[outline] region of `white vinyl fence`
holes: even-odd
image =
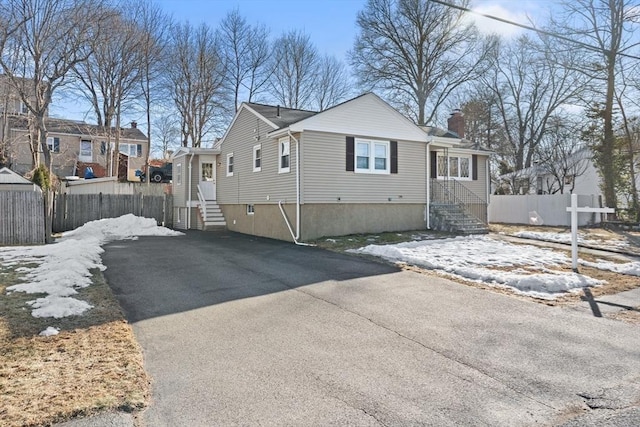
[[[556,226],[570,226],[570,213],[565,210],[571,205],[571,194],[556,194],[554,195],[491,195],[488,208],[490,223],[529,224],[533,211],[542,219],[543,225]],[[578,195],[578,207],[602,207],[600,196],[595,195]],[[601,223],[601,214],[580,213],[577,218],[580,226]]]

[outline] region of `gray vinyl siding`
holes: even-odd
[[[217,200],[219,204],[237,204],[278,203],[279,199],[290,203],[296,201],[295,181],[296,165],[295,160],[297,145],[293,139],[290,144],[290,173],[278,173],[278,139],[268,139],[266,134],[274,129],[259,119],[249,111],[245,110],[240,113],[221,146],[221,153],[218,158],[221,164],[217,169]],[[253,146],[261,143],[261,172],[253,172]],[[227,156],[230,152],[234,154],[234,169],[233,176],[227,177]],[[255,140],[258,135],[260,140]]]
[[[426,181],[426,144],[420,142],[398,141],[398,173],[386,175],[346,172],[346,135],[306,131],[302,138],[302,183],[303,203],[387,203],[391,202],[402,203],[425,203]],[[361,136],[384,141],[384,139]]]

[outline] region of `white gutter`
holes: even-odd
[[[191,209],[191,205],[192,181],[192,163],[195,153],[196,152],[192,152],[191,155],[189,162],[188,169],[188,186],[187,209],[187,230],[191,229],[190,228]]]

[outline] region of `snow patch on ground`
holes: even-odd
[[[79,288],[84,288],[91,284],[91,269],[97,268],[102,271],[106,268],[101,262],[101,255],[104,251],[101,246],[111,241],[137,238],[137,236],[176,236],[184,233],[157,226],[155,219],[143,218],[128,214],[118,218],[104,219],[90,222],[74,230],[65,233],[52,244],[38,246],[0,247],[0,261],[6,266],[28,263],[35,265],[22,267],[17,270],[25,274],[26,282],[8,287],[6,292],[24,292],[30,294],[46,294],[44,296],[28,302],[33,308],[32,315],[36,317],[49,317],[58,318],[81,314],[93,307],[84,301],[73,298]]]
[[[553,242],[571,244],[571,233],[542,232],[527,231],[522,231],[513,233],[513,236],[523,238]],[[622,249],[629,247],[629,242],[625,240],[607,239],[606,241],[590,239],[586,239],[583,233],[578,232],[578,244],[596,248],[611,249],[615,248]]]
[[[59,333],[59,329],[54,327],[49,326],[44,330],[39,333],[40,336],[51,336],[58,335]]]
[[[521,293],[544,298],[553,298],[556,294],[601,284],[602,281],[578,273],[551,270],[547,267],[565,267],[571,265],[571,260],[564,254],[550,249],[527,245],[518,245],[484,236],[471,236],[446,239],[403,243],[391,245],[369,245],[350,252],[374,255],[395,262],[402,262],[430,269],[438,270],[453,275],[498,286],[507,286]]]

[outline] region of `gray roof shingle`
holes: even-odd
[[[247,103],[248,106],[280,128],[283,128],[317,114],[317,112],[304,110],[286,108],[277,106],[253,103]]]
[[[71,120],[54,118],[46,118],[45,123],[48,132],[57,133],[79,135],[106,136],[105,129],[101,126],[90,124],[84,122]],[[146,141],[147,139],[144,133],[139,128],[121,128],[121,138],[125,139]],[[15,116],[11,118],[10,125],[13,128],[28,130],[28,120],[27,116]],[[115,128],[112,128],[112,135],[115,134]]]

